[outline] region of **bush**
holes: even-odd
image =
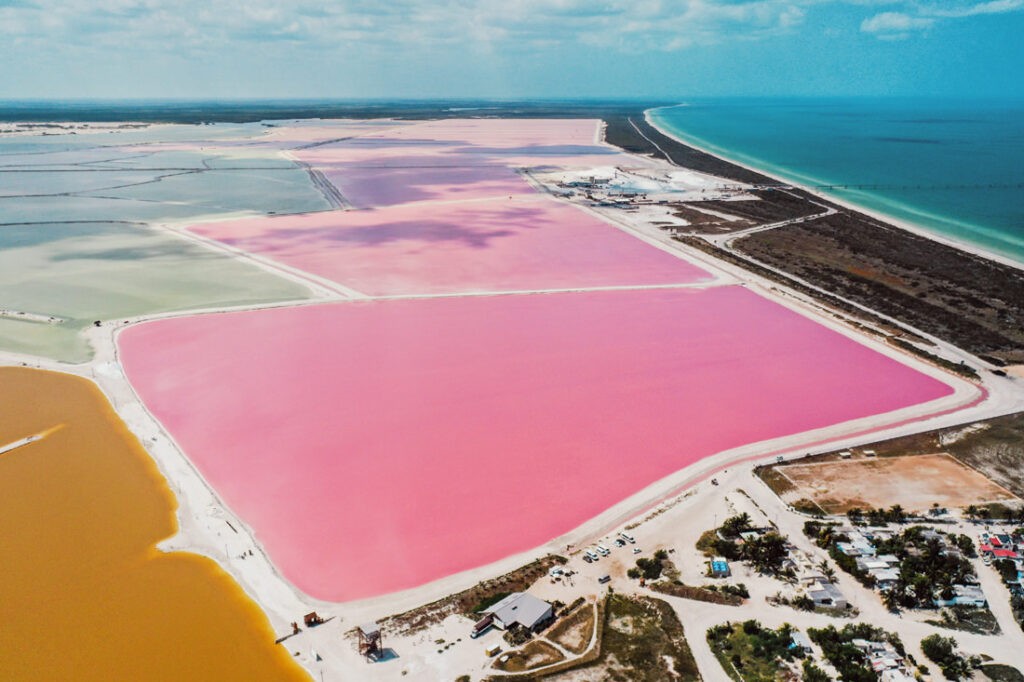
[[[636,561],[636,565],[643,577],[649,580],[657,580],[661,575],[663,566],[661,560],[642,557]]]
[[[1017,569],[1015,563],[1009,559],[999,559],[992,563],[993,565],[1000,574],[1004,583],[1011,583],[1016,581],[1017,577]]]
[[[926,636],[921,642],[921,647],[926,657],[938,665],[947,679],[955,681],[971,677],[972,662],[958,653],[956,640],[951,637],[947,637],[937,634]]]
[[[749,592],[744,583],[739,583],[735,585],[722,585],[718,588],[722,593],[731,595],[745,599],[749,598]]]
[[[803,682],[830,682],[830,679],[827,673],[819,667],[815,665],[809,658],[803,661]]]

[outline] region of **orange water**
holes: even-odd
[[[230,577],[209,559],[188,553],[161,553],[153,545],[176,531],[175,500],[155,465],[92,383],[70,375],[19,368],[0,368],[0,446],[52,429],[43,439],[0,455],[0,680],[287,680],[308,678],[277,644],[266,617]]]

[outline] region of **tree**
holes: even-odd
[[[781,567],[783,561],[788,555],[784,538],[776,533],[772,532],[748,542],[744,547],[744,558],[750,561],[756,570],[762,573],[776,573]]]
[[[900,590],[895,586],[885,591],[881,594],[883,603],[888,610],[894,613],[899,612],[901,605],[903,595],[902,590]]]
[[[970,677],[971,673],[971,662],[957,652],[957,641],[951,637],[945,637],[936,633],[921,640],[921,648],[926,657],[938,664],[946,678],[954,681]]]
[[[805,659],[803,663],[803,682],[829,682],[830,680],[829,676],[819,667],[815,665],[811,659]]]
[[[1011,583],[1016,581],[1018,572],[1015,564],[1012,560],[1006,559],[997,559],[993,565],[1000,574],[1005,584],[1006,583]]]
[[[729,518],[721,525],[721,534],[727,538],[734,538],[739,537],[741,533],[748,531],[752,528],[750,516],[745,512]]]
[[[963,534],[958,534],[954,540],[959,550],[966,556],[972,558],[976,557],[977,555],[974,543],[970,537]]]

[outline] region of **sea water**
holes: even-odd
[[[835,197],[913,224],[928,230],[1024,262],[1024,101],[891,99],[727,99],[694,101],[650,111],[651,120],[665,131],[720,155],[793,182],[814,186]]]

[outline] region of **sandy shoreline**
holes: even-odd
[[[820,198],[853,211],[858,212],[922,237],[1013,268],[1024,270],[1024,263],[969,241],[948,236],[906,220],[894,217],[879,210],[868,208],[846,199],[838,198],[826,192],[815,189],[736,159],[717,151],[713,151],[689,139],[685,138],[658,125],[649,114],[656,109],[649,109],[644,112],[645,121],[662,134],[682,144],[729,163],[773,179],[781,183],[795,187]]]

